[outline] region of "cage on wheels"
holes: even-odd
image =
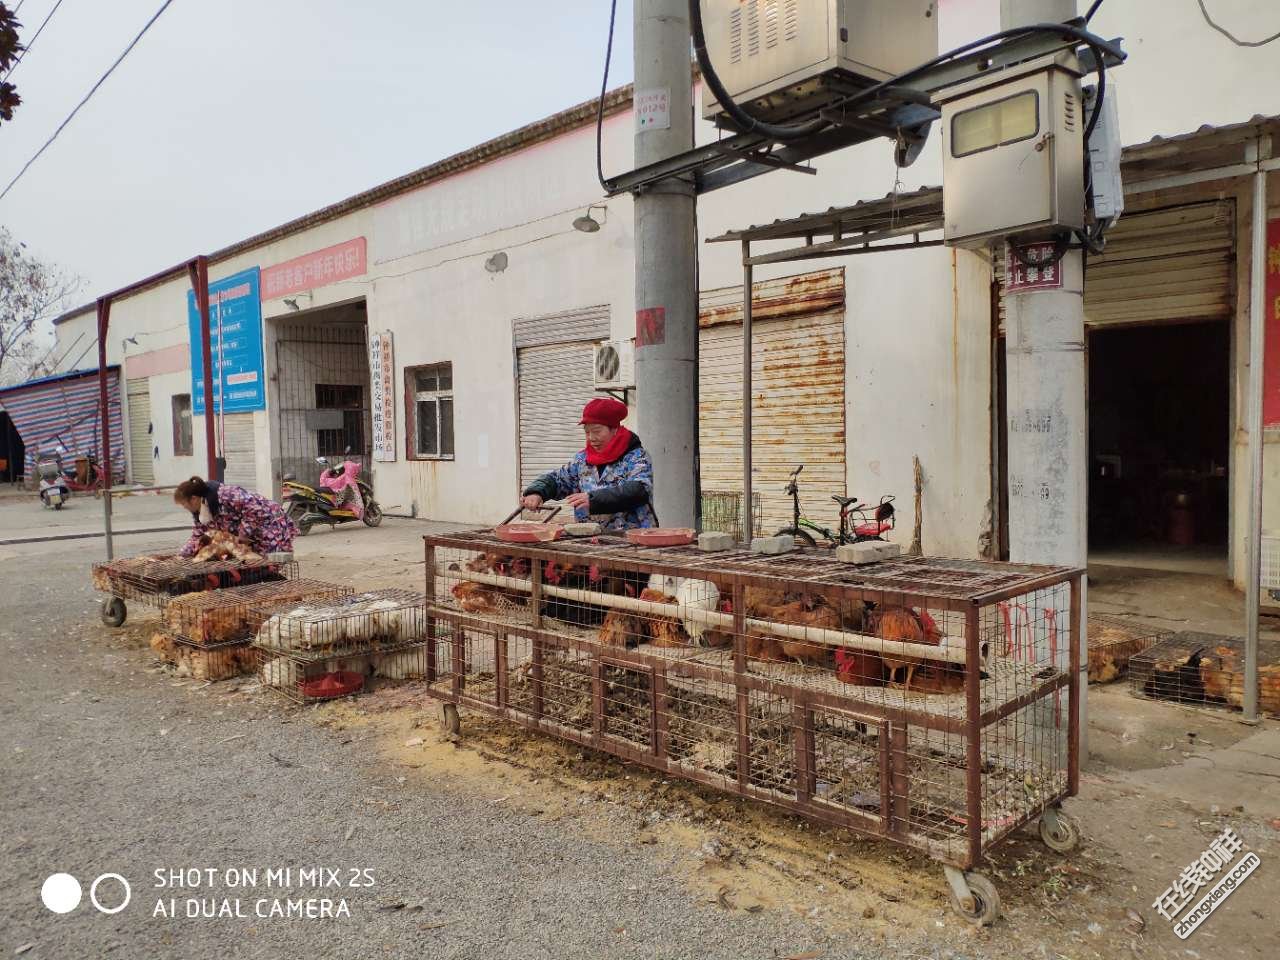
[[[250,562],[235,560],[197,561],[174,555],[144,555],[101,562],[93,565],[91,576],[94,589],[107,595],[101,606],[101,618],[108,626],[120,627],[127,618],[128,602],[134,602],[162,610],[172,599],[187,594],[236,586],[296,579],[299,566],[294,560]]]
[[[908,557],[855,568],[817,550],[767,557],[740,550],[706,554],[695,547],[643,548],[613,536],[522,546],[500,541],[489,531],[427,536],[426,674],[432,697],[510,719],[529,728],[661,771],[923,851],[944,865],[956,910],[973,922],[988,923],[1000,912],[996,888],[974,870],[989,847],[1037,819],[1042,838],[1057,851],[1074,847],[1079,831],[1059,805],[1078,785],[1080,569]]]

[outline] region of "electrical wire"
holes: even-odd
[[[1280,38],[1280,31],[1264,39],[1256,41],[1241,40],[1214,20],[1210,14],[1203,0],[1197,0],[1201,12],[1205,20],[1210,27],[1240,47],[1253,48],[1264,46]]]
[[[610,69],[617,8],[617,0],[612,0],[611,4],[608,37],[601,92],[599,98],[596,131],[596,163],[598,180],[603,190],[608,194],[612,192],[613,181],[604,177],[602,161],[602,133],[606,94]]]
[[[31,39],[10,66],[0,81],[7,80],[9,76],[22,61],[25,56],[31,49],[46,26],[61,5],[64,0],[57,0],[54,6],[34,34]]]
[[[166,0],[129,44],[48,139],[0,193],[1,201],[32,165],[57,138],[78,112],[91,98],[171,4],[174,0]]]
[[[1084,21],[1086,25],[1090,22],[1105,0],[1094,0],[1084,17]]]

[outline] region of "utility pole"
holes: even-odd
[[[634,201],[635,255],[637,423],[654,466],[656,511],[663,526],[695,527],[699,519],[697,406],[698,394],[698,333],[696,197],[691,181],[670,178],[641,191]],[[637,168],[693,149],[691,42],[687,0],[634,0],[635,107],[635,164]]]
[[[1006,338],[1009,516],[1010,557],[1011,561],[1085,567],[1087,560],[1087,452],[1086,371],[1083,292],[1083,258],[1080,250],[1068,250],[1059,263],[1062,287],[1006,295]],[[1077,16],[1076,0],[1001,0],[1001,30],[1043,22],[1064,22]],[[1080,592],[1080,758],[1087,761],[1087,596],[1084,582]],[[1065,667],[1066,643],[1061,642],[1058,653]]]

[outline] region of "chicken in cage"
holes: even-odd
[[[344,653],[359,653],[390,649],[422,639],[424,635],[424,595],[415,592],[395,589],[381,589],[335,599],[324,599],[300,604],[272,615],[259,628],[255,642],[262,649],[299,656],[325,657]]]
[[[158,659],[172,666],[177,677],[212,682],[255,673],[258,665],[258,656],[248,642],[220,643],[216,645],[192,644],[164,631],[152,632],[149,644]]]
[[[300,603],[339,599],[355,592],[349,587],[315,580],[298,579],[271,582],[189,594],[173,598],[163,610],[162,617],[169,631],[178,638],[193,644],[209,646],[240,641],[247,642],[253,639],[264,618],[263,611],[297,607]]]
[[[362,692],[381,680],[394,681],[421,679],[426,677],[428,656],[425,641],[416,641],[386,652],[372,652],[361,654],[303,655],[264,649],[255,645],[253,649],[256,658],[254,666],[263,685],[274,690],[299,703],[334,699]]]
[[[499,714],[573,743],[925,851],[945,865],[956,909],[975,922],[989,922],[999,910],[994,887],[972,871],[990,845],[1037,818],[1046,843],[1061,851],[1075,844],[1079,833],[1059,806],[1078,784],[1079,570],[905,557],[866,566],[847,565],[820,551],[765,557],[742,549],[706,554],[693,547],[644,547],[610,535],[525,546],[500,542],[489,530],[427,538],[428,690],[451,707],[460,703]]]

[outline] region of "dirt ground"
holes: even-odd
[[[71,544],[0,547],[9,678],[0,678],[0,712],[14,742],[0,770],[16,788],[5,792],[5,884],[38,882],[58,820],[32,808],[44,793],[28,786],[31,776],[89,797],[105,775],[90,732],[67,724],[91,702],[110,699],[137,736],[180,701],[181,731],[192,742],[184,759],[145,756],[138,761],[181,777],[165,781],[173,803],[208,805],[210,817],[184,825],[244,857],[289,828],[268,809],[278,803],[298,817],[299,798],[278,796],[262,777],[319,777],[324,788],[300,807],[324,807],[323,829],[300,822],[310,856],[323,857],[349,819],[332,807],[359,803],[359,835],[388,848],[389,871],[470,891],[464,905],[426,911],[401,887],[381,891],[379,907],[356,924],[362,933],[318,955],[549,956],[691,956],[980,958],[1271,958],[1280,944],[1275,908],[1280,891],[1280,723],[1248,727],[1229,715],[1130,698],[1122,684],[1091,690],[1091,752],[1079,795],[1065,805],[1083,826],[1084,844],[1071,856],[1050,852],[1030,830],[997,849],[981,870],[999,886],[1005,914],[992,928],[974,928],[951,912],[943,871],[924,856],[636,768],[466,711],[460,736],[446,735],[420,683],[391,685],[359,698],[301,709],[287,705],[248,679],[212,684],[176,680],[151,659],[145,616],[112,633],[92,619],[92,596],[81,586],[53,607],[41,565],[84,584],[95,547]],[[389,521],[376,535],[323,531],[297,543],[305,575],[369,585],[416,586],[422,577],[421,524]],[[1184,943],[1150,905],[1228,825],[1261,860],[1261,868]],[[240,810],[241,824],[259,824],[227,834],[214,813],[226,807],[202,791],[196,756],[231,765],[242,754],[259,810]],[[49,947],[77,942],[50,924],[37,901],[20,912],[0,905],[10,953],[32,942],[30,957],[83,955]],[[187,944],[150,941],[146,926],[122,926],[112,940],[122,955],[242,955],[212,931]],[[551,875],[583,900],[540,912],[503,904],[543,903]],[[139,798],[108,792],[97,813],[113,823],[151,795],[139,784]],[[55,631],[37,656],[13,654],[36,625]],[[271,955],[299,955],[299,945],[270,934],[256,941]],[[155,857],[174,857],[155,822],[156,838],[132,841]],[[388,932],[389,915],[417,909],[413,928]],[[42,725],[56,729],[59,749],[39,748]],[[76,665],[53,673],[36,669],[46,656]],[[486,946],[484,932],[501,924],[502,947]],[[415,806],[432,814],[413,828],[404,814]],[[127,764],[127,742],[107,751]],[[321,743],[332,759],[316,766]],[[297,857],[296,841],[278,847]]]

